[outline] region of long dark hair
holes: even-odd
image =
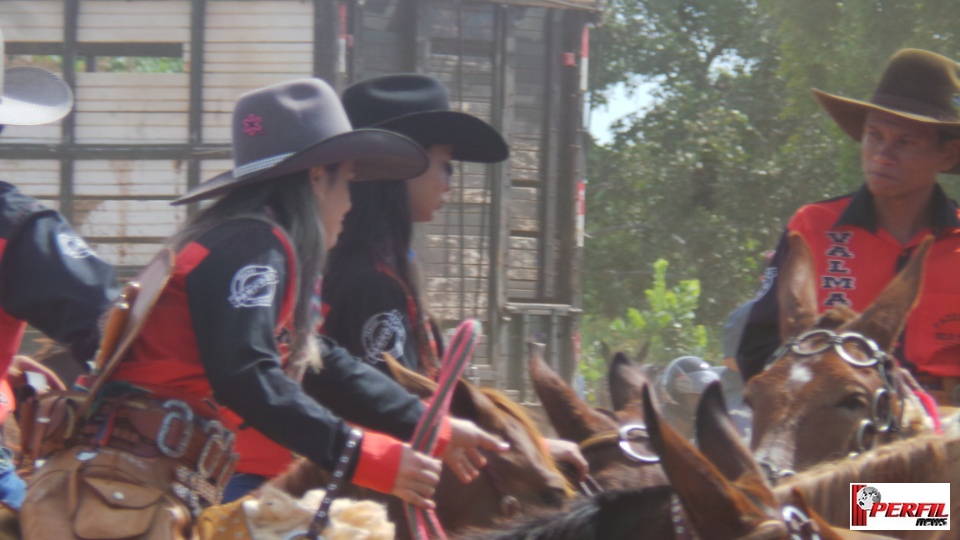
[[[413,226],[406,181],[368,181],[351,183],[350,190],[352,205],[344,220],[343,228],[336,246],[329,254],[328,275],[333,275],[341,271],[349,272],[353,264],[369,264],[381,262],[389,267],[408,287],[413,298],[420,304],[415,270],[409,257]]]
[[[322,271],[325,254],[324,231],[311,186],[310,172],[306,170],[289,174],[282,177],[236,187],[208,207],[194,214],[170,240],[170,244],[178,251],[207,231],[229,219],[245,217],[269,220],[280,226],[291,239],[295,252],[298,279],[294,319],[294,332],[291,359],[295,365],[297,359],[304,359],[309,363],[319,362],[311,348],[309,337],[316,324],[310,309],[310,300]],[[334,180],[337,169],[336,165],[326,167],[330,179]]]

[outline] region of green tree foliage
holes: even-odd
[[[650,105],[615,126],[611,142],[588,148],[587,242],[584,260],[584,303],[587,314],[611,321],[641,303],[656,278],[649,270],[659,258],[669,261],[669,280],[698,280],[701,290],[695,318],[686,322],[703,325],[716,338],[726,314],[753,293],[762,267],[762,251],[774,248],[790,215],[802,204],[850,192],[861,183],[858,144],[842,133],[818,107],[808,89],[814,87],[845,96],[868,100],[890,54],[903,47],[919,47],[960,59],[960,11],[948,1],[866,0],[857,2],[766,0],[609,0],[603,24],[593,33],[592,82],[595,102],[603,102],[602,90],[616,84],[656,83]],[[941,178],[948,193],[960,194],[960,185],[953,176]],[[719,349],[706,350],[710,360],[719,358]]]
[[[680,280],[672,287],[668,285],[667,274],[669,263],[666,259],[658,259],[653,265],[653,279],[651,288],[645,290],[645,301],[642,309],[631,307],[626,310],[625,316],[613,318],[591,315],[584,318],[581,331],[585,345],[581,358],[581,372],[589,387],[595,387],[605,374],[607,357],[611,347],[624,352],[631,356],[643,355],[642,362],[665,364],[675,357],[685,354],[704,356],[708,349],[709,340],[706,329],[695,321],[700,294],[700,285],[697,279]]]

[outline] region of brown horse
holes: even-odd
[[[611,362],[607,377],[611,400],[614,410],[594,409],[577,396],[567,383],[543,361],[539,349],[535,347],[530,356],[529,370],[531,382],[551,423],[559,437],[577,443],[590,468],[590,475],[602,489],[631,488],[665,485],[667,480],[646,438],[642,405],[642,389],[647,382],[645,374],[622,353],[617,353]],[[633,453],[625,453],[623,449],[628,449]]]
[[[833,525],[844,527],[849,523],[850,483],[879,483],[948,482],[952,485],[960,482],[960,436],[925,435],[894,442],[846,460],[822,463],[794,476],[785,479],[773,490],[780,500],[796,491],[801,492],[812,507]],[[938,535],[933,531],[901,531],[897,537],[922,539],[943,538],[956,538],[956,532],[944,531]],[[960,499],[953,497],[951,503],[951,516],[960,513]]]
[[[758,460],[773,480],[823,461],[872,448],[875,444],[930,431],[933,424],[915,393],[916,383],[906,371],[898,367],[890,353],[919,292],[925,261],[933,238],[926,239],[903,270],[860,316],[842,304],[817,318],[816,278],[812,258],[805,241],[792,232],[788,238],[790,255],[780,276],[779,291],[781,337],[784,345],[767,369],[747,382],[744,397],[754,410],[751,446]]]
[[[542,435],[522,408],[495,390],[476,388],[461,380],[455,389],[450,408],[451,415],[472,420],[480,427],[510,443],[510,451],[500,454],[490,453],[486,455],[488,462],[477,479],[464,485],[445,467],[434,498],[437,505],[437,515],[447,532],[455,532],[469,526],[489,526],[498,518],[512,515],[529,508],[542,507],[559,508],[573,493],[542,444]],[[299,498],[306,490],[326,486],[328,475],[310,462],[302,459],[288,471],[270,483]],[[398,539],[407,533],[401,505],[397,499],[351,486],[346,486],[344,497],[374,499],[388,503],[391,519],[397,524]],[[436,388],[436,383],[392,363],[396,379],[411,392],[425,398],[431,396]]]
[[[619,538],[731,540],[738,539],[802,539],[877,538],[872,536],[834,530],[807,507],[799,493],[794,493],[789,502],[778,503],[724,409],[722,393],[718,385],[713,385],[705,392],[698,411],[696,426],[699,440],[706,442],[703,454],[659,417],[647,390],[642,394],[642,404],[650,435],[650,441],[660,457],[672,485],[604,493],[575,503],[563,512],[547,514],[512,524],[507,529],[477,533],[471,539],[580,540]]]

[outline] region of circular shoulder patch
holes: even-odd
[[[382,362],[382,353],[387,352],[396,359],[400,359],[403,355],[406,338],[406,333],[403,319],[399,311],[393,310],[389,312],[379,313],[372,316],[364,323],[361,332],[361,343],[364,353],[364,359],[371,363]]]
[[[61,233],[57,235],[57,241],[61,252],[70,257],[76,259],[81,259],[95,255],[91,249],[82,238],[73,234]]]
[[[231,292],[228,300],[234,308],[268,306],[272,305],[273,300],[279,280],[278,273],[273,267],[262,265],[248,265],[237,271],[232,280],[230,288]]]

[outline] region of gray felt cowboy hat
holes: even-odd
[[[0,125],[8,125],[25,126],[45,124],[61,119],[71,110],[73,103],[73,96],[69,87],[60,77],[45,69],[24,66],[5,68],[0,75]],[[0,30],[0,58],[4,58],[3,36]]]
[[[349,161],[355,162],[355,180],[404,179],[421,175],[428,167],[428,158],[420,145],[401,135],[382,129],[353,129],[336,93],[327,83],[319,79],[312,78],[281,83],[244,94],[237,101],[233,114],[232,131],[234,168],[202,183],[171,204],[177,205],[220,196],[237,186],[268,180],[314,167]]]
[[[935,126],[939,130],[960,136],[960,66],[949,58],[927,51],[916,49],[902,49],[892,56],[870,101],[861,101],[829,94],[816,89],[812,90],[821,105],[844,131],[854,139],[860,142],[867,113],[872,110],[881,111],[904,118]],[[946,172],[952,174],[960,174],[960,162],[956,167]]]
[[[376,77],[353,84],[344,91],[342,101],[351,121],[356,127],[373,127],[391,130],[410,137],[425,147],[435,144],[449,144],[453,147],[452,158],[461,161],[491,163],[503,161],[509,156],[508,146],[498,131],[486,122],[470,114],[450,110],[448,94],[444,85],[435,78],[419,74],[405,73]]]

